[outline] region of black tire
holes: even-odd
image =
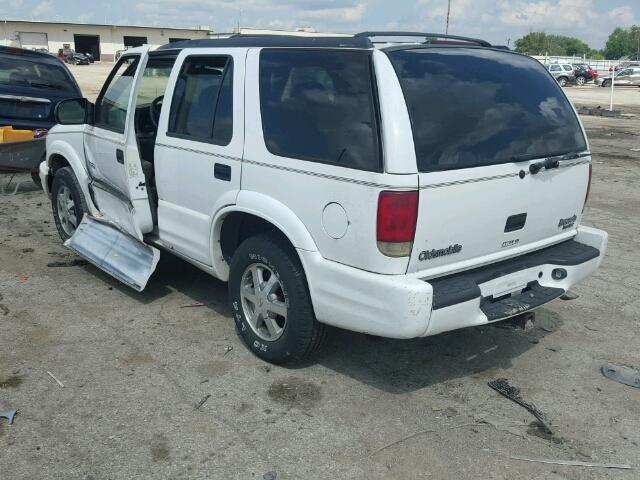
[[[576,83],[578,86],[582,86],[586,84],[586,78],[583,76],[580,76],[576,77]]]
[[[565,77],[559,77],[557,81],[561,87],[565,87],[567,85],[568,79]]]
[[[84,215],[88,210],[87,204],[79,183],[71,167],[65,167],[56,171],[52,184],[51,195],[52,210],[55,224],[61,239],[64,241],[71,237],[72,233],[68,232],[63,225],[58,207],[58,195],[63,187],[68,188],[73,202],[73,206],[76,219],[76,227],[80,222]]]
[[[246,239],[238,248],[234,254],[230,265],[229,292],[229,302],[234,318],[238,335],[250,351],[260,358],[271,363],[283,365],[293,365],[306,363],[316,355],[324,343],[328,332],[328,327],[318,322],[315,317],[305,274],[295,250],[283,240],[264,234]],[[272,341],[266,340],[255,332],[247,318],[241,296],[241,289],[246,272],[254,265],[264,265],[273,272],[280,283],[283,298],[287,313],[282,332],[279,337]]]
[[[606,87],[605,88],[610,86],[611,82],[610,80],[604,80],[602,84],[602,87]]]
[[[34,183],[40,188],[42,188],[42,185],[40,177],[38,171],[32,171],[31,173],[31,177]]]

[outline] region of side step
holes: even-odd
[[[489,297],[482,300],[480,308],[487,317],[489,321],[494,321],[504,319],[515,316],[536,308],[544,304],[549,302],[565,293],[562,288],[543,287],[537,281],[530,283],[529,287],[519,294],[506,297],[497,300],[493,300]]]
[[[73,236],[66,241],[64,245],[94,265],[137,291],[142,291],[145,287],[149,278],[155,269],[160,257],[160,251],[148,245],[119,229],[117,225],[105,220],[99,219],[85,214],[83,219]]]

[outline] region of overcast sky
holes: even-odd
[[[240,22],[242,26],[281,29],[291,29],[301,26],[310,26],[322,31],[351,33],[364,30],[389,29],[444,32],[447,0],[110,0],[5,0],[0,13],[1,18],[143,25],[178,26],[208,25],[218,32],[228,31]],[[628,27],[640,23],[640,0],[452,0],[450,33],[484,38],[496,44],[506,44],[508,39],[514,40],[531,30],[577,36],[594,48],[602,48],[609,33],[616,26]]]

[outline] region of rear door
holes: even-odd
[[[244,88],[245,50],[198,49],[183,51],[178,57],[161,117],[155,151],[155,166],[158,197],[158,223],[160,240],[169,248],[201,263],[212,265],[212,250],[211,238],[213,217],[220,208],[235,203],[240,187],[244,138]]]
[[[419,213],[414,245],[409,265],[409,272],[421,271],[428,276],[464,269],[559,242],[574,235],[581,216],[589,179],[590,159],[584,134],[574,110],[560,88],[537,61],[521,55],[488,49],[431,47],[420,49],[398,49],[389,53],[400,79],[411,118],[419,177]]]

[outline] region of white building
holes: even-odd
[[[130,26],[99,24],[88,24],[65,22],[28,21],[14,20],[0,20],[0,45],[20,47],[29,49],[40,48],[45,48],[54,53],[63,48],[70,48],[78,52],[91,53],[96,60],[113,61],[117,52],[126,48],[147,44],[153,46],[159,46],[175,41],[189,39],[208,38],[210,28],[205,26],[190,28],[158,27],[150,26]]]

